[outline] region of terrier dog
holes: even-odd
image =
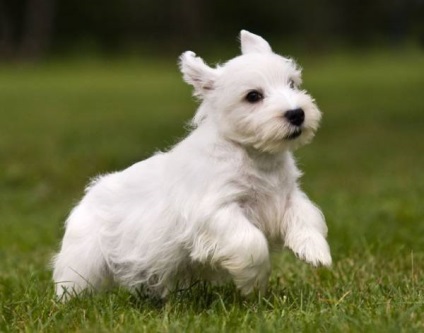
[[[326,241],[327,228],[322,213],[299,188],[298,179],[301,175],[292,156],[293,150],[311,141],[318,127],[321,114],[313,99],[301,87],[301,71],[293,60],[274,54],[268,42],[261,37],[243,30],[240,34],[242,55],[212,69],[190,50],[181,55],[179,65],[185,81],[194,87],[194,95],[202,101],[192,121],[192,132],[168,152],[161,152],[122,171],[101,176],[91,182],[82,201],[74,208],[66,222],[66,229],[60,250],[53,261],[57,297],[65,297],[86,290],[99,289],[108,281],[136,290],[141,287],[150,294],[165,297],[168,292],[197,280],[204,280],[221,283],[231,279],[244,295],[256,290],[265,291],[270,271],[270,248],[276,245],[288,247],[301,259],[313,265],[331,265],[330,249]]]

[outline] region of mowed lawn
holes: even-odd
[[[193,114],[196,106],[189,87],[183,83],[173,57],[160,60],[85,61],[47,64],[39,66],[0,66],[0,331],[93,332],[111,331],[116,332],[282,332],[424,332],[424,54],[417,51],[322,55],[317,59],[307,55],[299,56],[304,69],[304,85],[316,99],[324,114],[322,126],[313,143],[296,152],[298,163],[303,171],[302,186],[326,214],[334,263],[331,269],[313,268],[298,260],[287,250],[273,256],[273,270],[267,294],[262,297],[241,298],[233,286],[215,287],[199,284],[190,289],[172,294],[166,302],[133,296],[125,290],[117,288],[105,293],[75,299],[64,305],[54,299],[49,260],[58,247],[63,233],[63,222],[72,206],[78,201],[88,180],[101,173],[122,169],[160,149],[167,149],[185,134],[185,124]]]

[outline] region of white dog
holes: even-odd
[[[301,73],[294,61],[273,53],[269,44],[262,38],[246,31],[240,31],[242,55],[212,69],[192,52],[186,51],[180,58],[180,67],[185,81],[194,87],[194,93],[202,102],[192,121],[193,131],[182,141],[166,153],[159,153],[122,171],[99,177],[88,186],[85,197],[73,210],[66,223],[66,229],[60,252],[54,257],[54,279],[58,297],[102,287],[107,280],[133,289],[141,287],[146,291],[162,297],[178,286],[186,286],[197,280],[223,282],[231,278],[244,295],[254,290],[264,290],[270,273],[270,246],[278,244],[287,246],[300,258],[314,265],[331,265],[331,254],[326,240],[327,228],[322,213],[300,189],[297,181],[301,174],[295,164],[291,151],[310,141],[318,127],[321,115],[311,96],[300,89]]]

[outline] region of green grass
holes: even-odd
[[[65,305],[54,300],[49,260],[59,243],[63,232],[63,222],[72,205],[81,197],[83,188],[89,178],[104,172],[121,169],[148,156],[156,150],[168,147],[184,134],[184,124],[194,112],[195,104],[190,97],[190,89],[183,84],[173,59],[154,61],[75,62],[48,64],[38,67],[0,67],[0,331],[156,332],[250,332],[306,331],[311,332],[424,332],[424,140],[424,55],[413,51],[404,53],[379,53],[323,56],[313,60],[307,54],[299,58],[305,70],[304,84],[316,98],[324,113],[323,124],[314,142],[296,153],[301,168],[305,173],[302,182],[305,190],[322,208],[327,218],[334,263],[332,269],[315,269],[299,261],[288,250],[273,257],[273,271],[267,296],[261,297],[241,298],[232,286],[218,287],[201,284],[172,295],[166,302],[133,297],[127,291],[118,289],[88,297],[77,298]]]

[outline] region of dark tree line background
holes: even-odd
[[[124,52],[147,44],[159,51],[166,51],[191,47],[195,44],[234,40],[234,36],[242,27],[264,35],[298,41],[300,45],[310,48],[323,48],[330,44],[338,43],[357,46],[370,46],[377,42],[400,46],[407,42],[414,42],[424,46],[424,0],[280,0],[246,0],[242,2],[217,0],[12,0],[0,0],[0,58],[16,60],[36,60],[51,54],[60,54],[91,47],[103,53],[115,53]]]

